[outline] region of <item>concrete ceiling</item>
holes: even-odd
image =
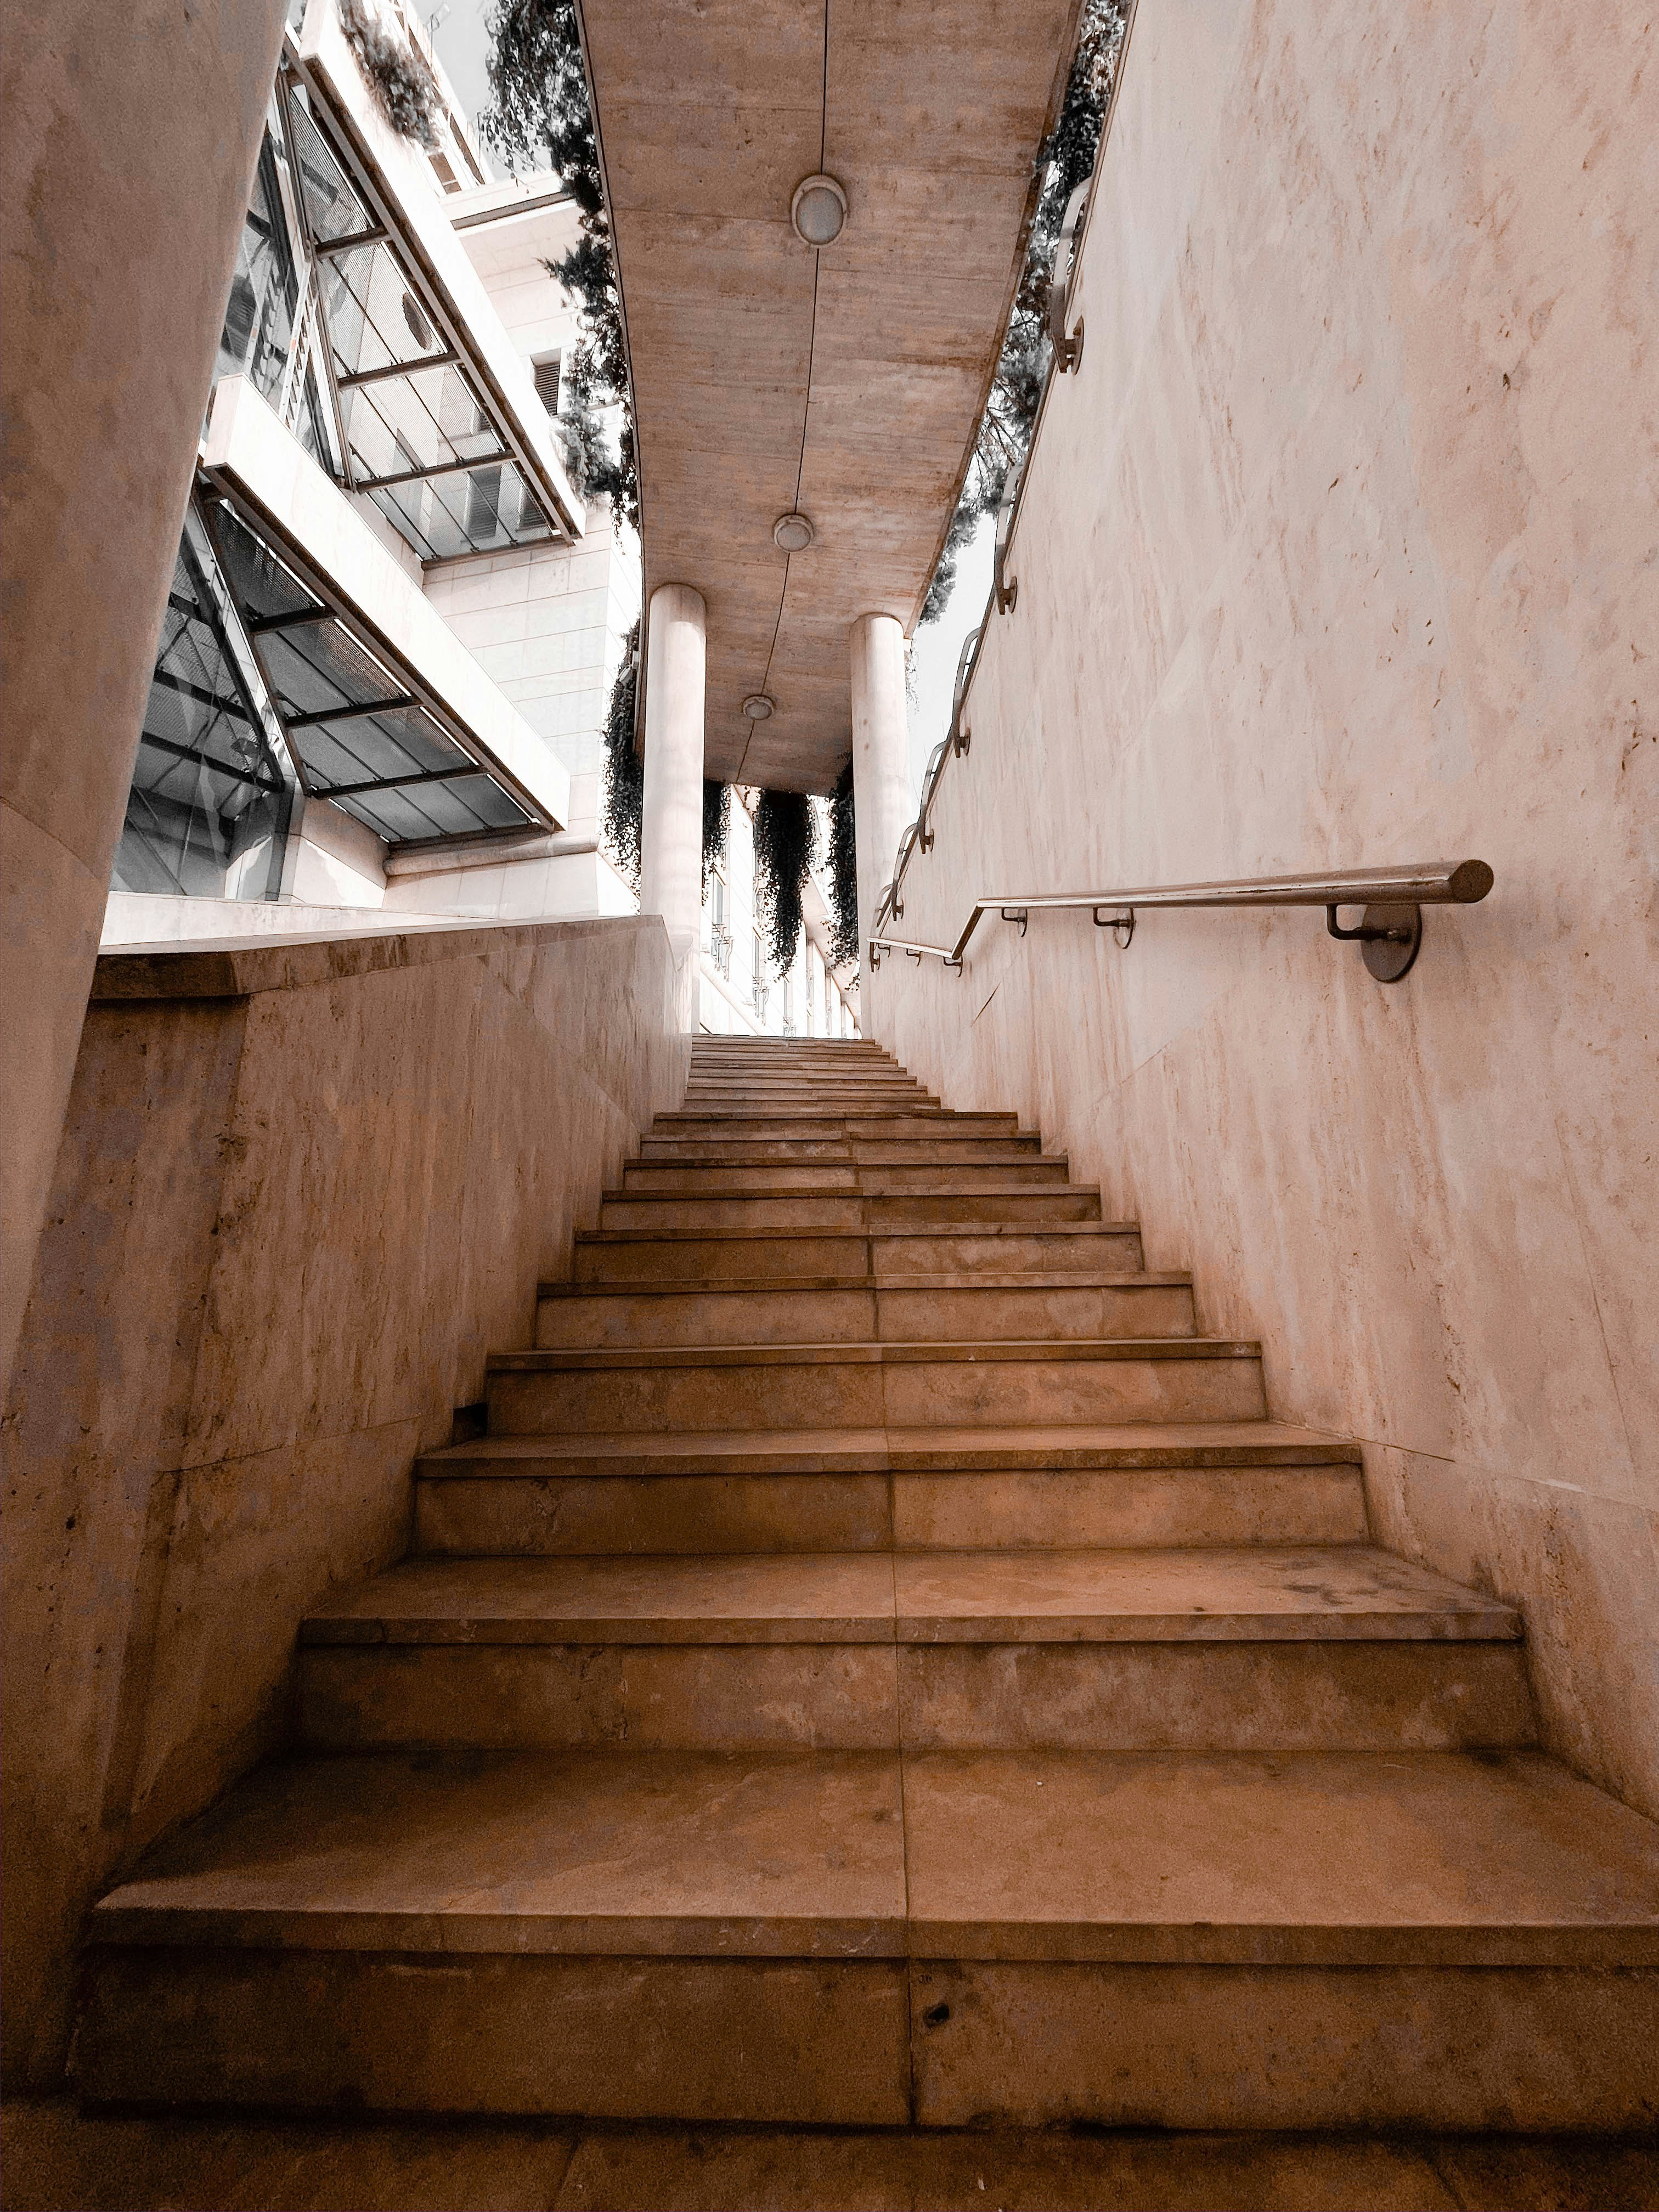
[[[707,759],[709,775],[782,789],[827,791],[851,749],[848,631],[859,614],[884,611],[912,628],[957,495],[1012,297],[1032,191],[1032,161],[1062,93],[1079,0],[580,0],[627,321],[639,439],[645,586],[692,584],[708,605]],[[792,229],[790,198],[800,179],[822,169],[839,179],[850,202],[846,228],[835,245],[815,252]],[[774,521],[797,507],[815,524],[816,544],[792,557],[774,546]],[[770,722],[748,723],[739,702],[758,690],[777,702]]]

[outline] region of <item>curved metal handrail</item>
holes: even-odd
[[[1083,892],[981,896],[975,901],[953,946],[949,948],[872,933],[868,948],[872,971],[879,969],[882,952],[901,952],[913,958],[935,957],[960,973],[968,945],[982,916],[994,910],[1025,930],[1031,912],[1091,909],[1096,927],[1110,927],[1124,950],[1133,938],[1136,910],[1146,908],[1267,907],[1325,907],[1329,935],[1363,945],[1367,969],[1380,981],[1400,981],[1413,963],[1421,940],[1421,907],[1425,904],[1471,904],[1484,900],[1494,884],[1493,870],[1483,860],[1466,860],[1313,874]],[[1359,928],[1344,929],[1336,920],[1340,908],[1357,905],[1366,908]],[[896,880],[875,921],[879,933],[885,906],[901,915]]]

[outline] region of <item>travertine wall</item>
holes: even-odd
[[[7,8],[0,58],[0,304],[4,465],[0,475],[0,677],[7,702],[0,773],[0,960],[8,1046],[0,1066],[0,1389],[9,1372],[68,1096],[107,889],[282,29],[283,0],[137,0],[112,10],[100,0],[39,0]]]
[[[71,1954],[82,1915],[110,1872],[167,1825],[195,1811],[283,1734],[295,1624],[322,1589],[389,1562],[405,1546],[413,1456],[449,1439],[454,1408],[480,1400],[487,1352],[530,1342],[537,1278],[568,1272],[572,1226],[596,1217],[599,1195],[655,1111],[679,1102],[687,1045],[672,1020],[676,984],[660,921],[636,918],[110,957],[100,962],[7,1414],[3,1670],[8,2075],[48,2081],[62,2062]]]
[[[970,699],[971,753],[946,769],[933,852],[908,872],[903,933],[950,942],[976,890],[1079,889],[1478,854],[1498,872],[1485,906],[1431,912],[1417,970],[1383,989],[1310,914],[1146,915],[1127,954],[1083,915],[984,925],[962,977],[891,963],[866,987],[866,1025],[954,1105],[1017,1105],[1101,1184],[1109,1212],[1144,1216],[1150,1265],[1194,1267],[1205,1327],[1264,1339],[1275,1413],[1364,1440],[1375,1529],[1391,1547],[1522,1604],[1548,1738],[1570,1759],[1649,1812],[1659,1812],[1659,1401],[1656,1401],[1656,787],[1659,374],[1652,227],[1659,103],[1639,10],[1294,0],[1143,0],[1081,276],[1084,362],[1054,393],[1012,562],[1019,599],[993,631]]]

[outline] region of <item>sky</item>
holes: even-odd
[[[980,621],[991,586],[994,525],[988,520],[959,560],[956,588],[939,621],[916,631],[912,647],[913,698],[909,716],[909,765],[913,789],[919,793],[921,774],[931,750],[948,728],[957,665],[963,638]],[[475,120],[489,99],[485,61],[489,45],[486,18],[494,0],[449,0],[439,8],[435,27],[431,8],[425,11],[437,54],[468,119]]]

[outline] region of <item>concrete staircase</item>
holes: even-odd
[[[1145,1271],[1139,1236],[1007,1115],[950,1113],[868,1044],[700,1040],[683,1111],[660,1117],[538,1310],[535,1346],[491,1361],[488,1437],[422,1460],[410,1559],[319,1607],[300,1638],[298,1753],[258,1771],[103,1902],[94,1918],[76,2067],[94,2100],[884,2124],[1086,2122],[1198,2127],[1625,2128],[1652,2123],[1659,2100],[1659,1856],[1654,1826],[1540,1753],[1516,1615],[1370,1545],[1356,1447],[1268,1419],[1258,1346],[1201,1335],[1187,1276]]]

